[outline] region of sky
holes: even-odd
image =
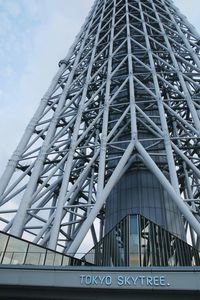
[[[58,62],[66,56],[68,50],[85,19],[94,0],[0,0],[0,175],[5,168],[7,161],[16,147],[27,125],[39,104],[40,100],[47,89],[58,68]],[[188,18],[189,21],[194,25],[200,34],[200,22],[199,18],[200,4],[200,0],[174,0],[174,2]]]

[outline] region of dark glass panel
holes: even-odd
[[[139,215],[140,225],[140,245],[141,251],[140,249],[141,255],[141,266],[146,266],[147,264],[147,237],[145,231],[145,221],[144,217],[140,216]]]
[[[95,250],[95,265],[112,266],[180,266],[200,265],[200,259],[199,252],[195,249],[180,239],[144,217],[139,215],[130,215],[125,218],[112,229],[85,257],[87,262],[88,254],[93,254]]]
[[[195,249],[193,249],[194,258],[193,265],[195,265],[200,266],[200,253]]]
[[[138,266],[140,265],[139,254],[139,235],[138,224],[138,220],[137,216],[131,216],[130,219],[130,235],[129,248],[129,252],[130,266]]]
[[[167,239],[167,232],[164,230],[162,230],[163,240],[163,255],[164,253],[163,260],[163,266],[168,266],[169,264],[169,245]]]
[[[89,263],[94,264],[95,262],[95,257],[96,259],[95,253],[95,249],[93,248],[94,249],[90,249],[92,250],[85,255],[85,260]],[[65,260],[65,257],[64,258]]]

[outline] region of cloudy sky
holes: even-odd
[[[39,103],[40,99],[48,87],[50,81],[57,69],[57,62],[66,55],[67,51],[85,18],[94,0],[0,0],[0,142],[0,174],[2,173],[8,159],[15,148],[26,126]],[[174,0],[175,3],[188,18],[192,24],[196,26],[197,29],[200,33],[200,22],[199,18],[200,4],[200,0]]]

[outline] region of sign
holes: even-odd
[[[55,268],[30,266],[0,265],[0,286],[23,286],[28,287],[33,286],[54,287],[58,287],[74,289],[92,289],[96,290],[101,289],[124,290],[161,291],[179,291],[182,293],[186,291],[196,292],[200,294],[200,267],[160,268],[145,268],[139,269],[121,268],[82,267]]]
[[[149,288],[159,288],[168,287],[171,285],[170,284],[167,280],[166,276],[148,276],[139,274],[139,275],[115,275],[97,275],[81,274],[80,277],[80,284],[81,286],[90,287],[115,287],[117,286],[123,288],[123,287],[127,288],[129,287],[136,288],[140,288],[144,287]]]

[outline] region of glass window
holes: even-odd
[[[48,250],[47,253],[45,261],[45,265],[54,265],[55,256],[55,252]]]
[[[100,262],[101,256],[101,249],[102,243],[98,243],[95,248],[96,249],[95,262],[96,265],[101,265],[101,260]]]
[[[109,234],[108,233],[105,237],[103,243],[102,241],[103,245],[103,260],[102,265],[110,266],[111,264],[111,242]]]
[[[23,264],[25,258],[28,245],[28,243],[24,241],[11,237],[10,237],[8,242],[2,264]]]
[[[168,266],[169,264],[169,247],[170,247],[167,240],[167,234],[165,230],[162,230],[162,235],[163,243],[162,247],[163,245],[163,266]]]
[[[0,233],[0,263],[1,263],[3,255],[4,255],[5,248],[8,240],[8,236],[2,233]]]
[[[151,252],[150,235],[149,233],[150,229],[149,222],[146,218],[142,217],[141,218],[141,249],[142,255],[141,255],[143,260],[142,261],[142,266],[150,266],[151,264]]]
[[[36,265],[43,265],[44,263],[46,251],[47,250],[40,247],[30,244],[28,250],[25,262],[25,264]]]
[[[68,266],[70,261],[70,258],[68,256],[64,256],[63,259],[62,265],[64,266]]]
[[[160,261],[160,266],[164,266],[165,265],[165,261],[164,256],[165,256],[164,247],[165,249],[164,240],[164,234],[163,229],[158,226],[157,235],[158,233],[158,243],[159,247]]]
[[[93,248],[84,256],[86,257],[84,257],[87,262],[92,263],[94,264],[94,260],[96,263],[95,258],[96,258],[95,255],[95,248]]]
[[[200,253],[195,249],[192,250],[194,255],[193,260],[193,265],[196,266],[194,265],[199,266],[200,266]]]
[[[139,240],[138,227],[138,223],[137,216],[131,216],[130,221],[130,241],[129,245],[130,261],[130,266],[138,266],[140,265],[139,252]]]
[[[62,257],[64,256],[58,253],[55,253],[54,264],[54,266],[61,266],[62,264]]]
[[[141,255],[140,253],[141,257],[141,266],[146,266],[147,262],[146,264],[146,252],[147,246],[145,234],[144,228],[145,230],[145,225],[144,218],[141,216],[139,216],[139,225],[140,223],[139,227],[140,233],[139,232],[140,240],[140,249]]]

